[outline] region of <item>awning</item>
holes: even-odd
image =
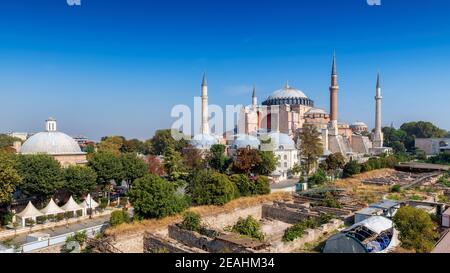
[[[80,204],[81,207],[90,209],[94,209],[98,207],[99,205],[91,196],[89,193],[88,195],[84,201]]]
[[[382,233],[384,231],[391,229],[393,226],[393,222],[390,220],[382,216],[373,216],[371,217],[366,219],[362,221],[355,224],[346,230],[346,231],[351,230],[357,227],[362,226],[363,226],[372,231],[378,234]]]
[[[66,212],[58,206],[57,205],[54,201],[55,200],[51,199],[47,206],[43,209],[41,211],[43,214],[48,215],[53,215],[58,214]]]
[[[60,208],[67,212],[74,211],[82,210],[83,208],[75,202],[72,196],[71,196],[67,203],[63,206]]]
[[[15,215],[23,219],[39,217],[44,215],[44,214],[34,207],[34,205],[29,201],[25,209],[21,212]]]

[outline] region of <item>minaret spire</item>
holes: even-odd
[[[373,146],[376,148],[381,148],[383,147],[383,143],[382,122],[382,111],[381,106],[382,102],[381,89],[380,79],[380,75],[379,72],[377,76],[376,93],[375,100],[376,104],[375,121],[375,128],[373,140]]]
[[[336,55],[335,50],[333,54],[332,69],[332,75],[337,75],[336,62]]]
[[[336,135],[338,134],[338,95],[339,87],[337,81],[336,57],[335,51],[333,54],[332,66],[331,79],[331,84],[329,89],[330,93],[330,122],[329,126],[330,132],[331,134]]]
[[[203,86],[207,86],[207,73],[205,72],[203,76],[202,85]]]
[[[252,106],[255,110],[257,106],[256,88],[255,84],[253,87],[252,98]]]
[[[207,80],[207,76],[206,71],[203,76],[202,85],[201,84],[202,95],[201,99],[202,101],[202,119],[201,130],[202,134],[209,134],[209,123],[208,100],[208,91]]]

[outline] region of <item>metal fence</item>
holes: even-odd
[[[86,232],[88,237],[92,237],[96,234],[101,232],[106,225],[106,224],[96,226],[83,229],[76,232],[72,232],[52,237],[44,240],[27,243],[17,247],[13,248],[3,248],[5,249],[0,248],[0,253],[25,253],[30,252],[51,246],[65,243],[68,237],[73,235],[78,232]]]

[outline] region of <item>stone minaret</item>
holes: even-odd
[[[338,123],[338,93],[339,87],[337,81],[336,59],[335,53],[333,56],[332,68],[331,79],[331,85],[329,89],[330,91],[330,133],[333,134],[337,135],[338,133],[338,127],[337,129]]]
[[[202,94],[202,119],[201,130],[202,134],[209,134],[209,125],[208,120],[209,122],[208,105],[208,94],[207,77],[206,72],[203,77],[202,86],[201,84]]]
[[[256,90],[256,86],[253,87],[252,100],[252,105],[253,109],[256,109],[257,107],[257,101]]]
[[[382,122],[381,102],[382,100],[381,92],[380,79],[380,75],[378,74],[377,78],[376,93],[375,100],[376,104],[375,123],[375,130],[373,140],[373,147],[375,148],[379,148],[383,147],[383,143]]]

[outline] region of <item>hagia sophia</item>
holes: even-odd
[[[214,144],[227,144],[227,151],[231,156],[238,148],[270,149],[279,159],[277,170],[271,175],[278,180],[286,179],[291,168],[300,162],[301,157],[299,153],[300,141],[297,136],[305,125],[312,126],[318,130],[324,150],[324,157],[333,153],[340,153],[349,160],[362,160],[367,157],[384,153],[389,153],[391,149],[383,146],[383,142],[381,106],[381,93],[380,76],[377,76],[375,102],[375,129],[371,134],[367,125],[360,121],[350,124],[338,122],[338,96],[339,90],[335,54],[332,61],[331,82],[329,90],[330,99],[329,114],[326,110],[316,107],[313,100],[309,98],[301,91],[292,87],[288,83],[281,89],[275,91],[259,105],[256,93],[256,88],[253,89],[251,106],[244,107],[239,116],[238,123],[231,139],[225,135],[219,136],[210,133],[208,121],[208,85],[205,73],[201,87],[202,93],[202,112],[201,133],[195,136],[191,142],[196,149],[207,150]],[[270,145],[264,144],[263,139],[271,139]]]

